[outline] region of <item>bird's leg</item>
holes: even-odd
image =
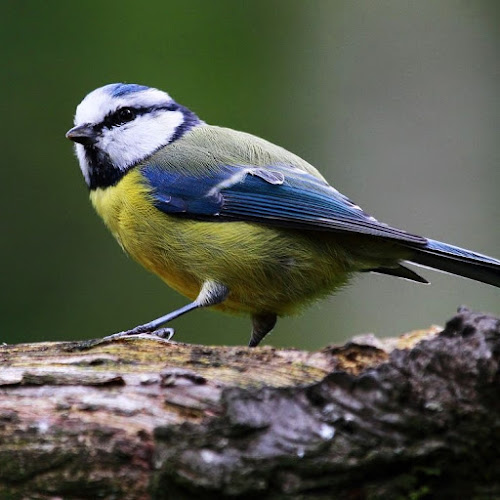
[[[111,340],[132,335],[147,334],[170,340],[174,334],[174,329],[170,328],[160,328],[161,326],[178,317],[192,310],[203,307],[207,307],[218,304],[224,301],[229,293],[229,289],[223,284],[212,281],[205,281],[196,299],[192,302],[178,309],[147,323],[136,327],[130,330],[120,332],[105,337],[103,340]]]
[[[249,344],[248,343],[249,347],[256,347],[261,341],[274,327],[276,323],[277,319],[277,315],[273,313],[265,313],[263,314],[258,314],[252,315],[252,323],[253,327]]]

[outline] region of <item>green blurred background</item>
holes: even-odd
[[[140,83],[164,89],[208,122],[251,132],[288,148],[316,165],[336,187],[383,221],[405,229],[500,257],[500,143],[499,139],[500,112],[500,10],[498,1],[293,1],[264,0],[248,2],[230,0],[150,1],[94,1],[76,2],[3,0],[0,4],[2,173],[2,261],[1,342],[93,338],[145,322],[187,302],[125,256],[93,211],[71,145],[63,135],[71,127],[74,109],[86,93],[103,84],[120,81]],[[377,275],[361,276],[337,295],[317,304],[298,318],[282,319],[266,343],[312,349],[368,331],[384,336],[446,321],[460,304],[500,314],[500,291],[488,286],[425,270],[421,272],[434,283],[429,287]],[[201,310],[175,321],[178,341],[220,344],[245,344],[248,339],[250,321]]]

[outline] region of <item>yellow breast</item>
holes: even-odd
[[[166,215],[155,208],[147,186],[138,170],[132,170],[115,186],[104,189],[97,189],[91,192],[90,197],[96,210],[126,253],[140,263],[147,269],[161,277],[168,285],[190,298],[194,299],[198,293],[202,283],[190,270],[189,250],[179,238],[179,234],[183,231],[182,226],[191,222]]]

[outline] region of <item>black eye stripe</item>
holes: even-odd
[[[97,132],[105,128],[109,129],[120,126],[132,121],[137,117],[157,111],[177,111],[181,107],[175,103],[168,103],[170,104],[147,107],[132,107],[132,106],[120,108],[106,115],[103,121],[94,127]],[[118,114],[125,109],[130,110],[134,115],[132,119],[128,120],[121,120]]]

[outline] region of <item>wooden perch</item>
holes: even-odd
[[[92,498],[115,499],[211,499],[230,498],[293,499],[500,498],[500,319],[462,309],[438,335],[438,328],[383,341],[370,337],[311,353],[294,350],[200,346],[133,338],[110,342],[66,342],[0,346],[0,498],[17,499]]]

